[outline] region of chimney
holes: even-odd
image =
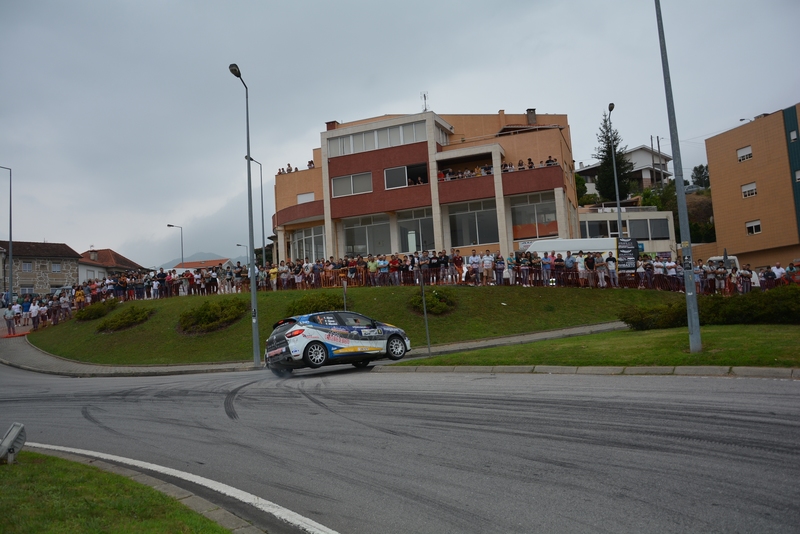
[[[526,110],[527,118],[528,125],[535,125],[537,124],[537,120],[536,109],[534,108],[530,108]]]
[[[584,168],[584,164],[583,162],[579,162],[579,168],[582,169]]]
[[[330,121],[326,122],[326,124],[327,129],[325,130],[328,131],[335,130],[339,124],[339,122],[337,121]]]

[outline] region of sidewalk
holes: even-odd
[[[28,343],[27,336],[18,334],[29,332],[30,327],[17,327],[18,336],[0,338],[0,363],[30,371],[74,377],[127,376],[149,376],[262,370],[265,366],[257,366],[251,361],[157,366],[145,365],[110,366],[84,363],[65,359],[44,352]],[[542,373],[553,374],[650,375],[725,376],[800,379],[800,369],[711,366],[649,367],[577,367],[540,365],[536,366],[400,366],[385,365],[390,361],[378,361],[374,370],[380,372],[464,372],[487,373]],[[623,322],[610,322],[534,333],[436,345],[431,347],[430,356],[494,347],[520,344],[627,329]],[[427,345],[414,346],[406,360],[428,357]]]

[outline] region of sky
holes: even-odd
[[[663,137],[662,150],[672,154],[654,4],[647,0],[465,0],[341,1],[75,0],[6,0],[0,4],[0,166],[13,168],[13,240],[66,243],[76,251],[110,248],[147,268],[180,258],[180,231],[166,224],[182,225],[185,258],[203,252],[231,258],[243,256],[248,242],[245,88],[227,69],[236,62],[249,88],[251,156],[263,165],[263,201],[267,239],[272,233],[271,217],[274,212],[274,174],[288,163],[305,167],[328,121],[345,122],[387,114],[412,114],[422,111],[421,92],[428,92],[429,109],[442,114],[523,113],[527,109],[568,115],[576,164],[594,162],[597,130],[610,101],[616,103],[611,121],[628,147],[650,144],[650,136]],[[693,166],[706,162],[704,139],[740,125],[740,120],[783,109],[800,101],[800,78],[796,50],[800,3],[796,0],[661,0],[684,175],[689,178]],[[255,246],[261,246],[261,182],[258,164],[252,169]],[[7,171],[0,169],[0,221],[8,220]],[[8,228],[0,222],[0,239],[8,239]]]

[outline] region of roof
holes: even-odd
[[[641,150],[656,157],[660,156],[658,150],[651,149],[649,146],[642,145],[628,149],[621,153],[627,156],[632,155],[633,153]],[[596,169],[600,167],[601,163],[600,161],[575,169],[575,173],[580,174],[587,171]],[[668,154],[662,151],[660,154],[661,155],[661,159],[668,163],[672,161],[672,157]],[[671,173],[665,169],[664,172],[671,176]],[[648,168],[652,168],[652,165],[647,165]]]
[[[13,256],[18,257],[45,258],[62,258],[79,259],[81,255],[67,245],[62,243],[31,242],[17,241],[13,241]],[[0,247],[8,252],[9,246],[8,241],[0,241]]]
[[[80,264],[101,266],[113,270],[142,270],[145,268],[111,249],[100,249],[98,250],[89,250],[81,254]],[[91,260],[92,253],[97,253],[97,260]]]
[[[218,265],[227,263],[231,260],[227,258],[219,258],[215,259],[211,259],[187,262],[179,263],[173,267],[175,269],[199,269],[218,266]]]

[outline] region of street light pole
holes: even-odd
[[[170,224],[167,224],[167,227],[174,228],[178,228],[180,229],[181,241],[181,267],[185,269],[184,262],[185,264],[184,257],[183,233],[183,229],[182,226]]]
[[[9,296],[9,301],[7,305],[11,305],[11,301],[13,298],[13,250],[12,227],[12,169],[7,167],[0,166],[0,169],[4,169],[9,171],[9,252],[9,286],[8,290]]]
[[[263,168],[261,163],[250,157],[250,161],[251,161],[259,165],[260,169],[260,180],[261,202],[262,236],[262,265],[266,266],[265,243],[265,229],[264,208],[263,185]]]
[[[253,353],[254,364],[260,367],[261,361],[259,335],[257,303],[257,292],[253,286],[253,282],[256,278],[255,264],[251,255],[254,251],[253,209],[252,202],[252,191],[250,145],[249,110],[249,90],[241,75],[241,71],[236,64],[231,64],[229,67],[230,72],[241,81],[245,89],[246,111],[247,176],[249,241],[248,258],[250,258],[248,270],[251,284],[251,305],[252,327]]]
[[[687,207],[686,203],[683,179],[683,172],[679,140],[665,39],[661,10],[660,1],[655,0],[656,15],[665,89],[676,185],[676,198],[678,206],[679,223],[682,239],[681,248],[682,260],[684,271],[684,282],[691,353],[699,353],[702,349],[698,305],[693,272],[693,258]]]
[[[623,237],[622,229],[621,210],[619,189],[616,165],[616,153],[611,118],[611,114],[615,106],[613,103],[609,103],[608,108],[609,112],[608,116],[609,126],[609,131],[611,150],[611,156],[613,169],[615,190],[616,194],[616,202],[618,225],[618,239]]]

